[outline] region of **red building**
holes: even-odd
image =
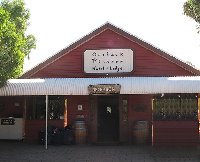
[[[48,98],[48,123],[60,127],[76,123],[77,120],[83,120],[87,131],[85,138],[88,143],[103,143],[112,142],[133,144],[136,143],[143,143],[155,145],[169,145],[173,144],[184,145],[197,145],[199,135],[198,126],[198,101],[200,90],[200,71],[176,58],[113,25],[107,23],[97,29],[40,64],[24,74],[18,79],[11,79],[6,86],[0,88],[0,109],[1,127],[3,127],[10,122],[8,117],[21,118],[22,120],[21,128],[23,137],[26,141],[37,141],[38,137],[38,132],[45,127],[45,115],[46,111],[45,102]],[[4,134],[0,138],[5,138]],[[4,130],[8,128],[1,128]]]

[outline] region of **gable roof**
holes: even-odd
[[[163,51],[135,36],[134,36],[127,32],[119,28],[108,22],[107,23],[101,26],[87,35],[80,39],[74,43],[63,49],[51,57],[47,59],[33,68],[23,74],[22,75],[20,78],[28,78],[30,77],[37,72],[57,60],[64,55],[68,53],[74,49],[78,47],[84,43],[90,40],[96,36],[100,34],[106,30],[109,29],[118,34],[128,39],[133,42],[134,42],[147,49],[151,51],[173,63],[181,67],[187,71],[191,72],[191,74],[196,75],[200,75],[200,71],[177,58]]]

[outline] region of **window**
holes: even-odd
[[[32,96],[34,97],[29,97],[28,100],[27,113],[28,111],[27,117],[30,119],[45,119],[46,115],[46,97],[44,96]],[[49,96],[48,99],[48,119],[59,119],[63,118],[64,108],[64,97],[62,96]]]
[[[153,104],[153,114],[154,120],[197,120],[198,116],[198,102],[197,95],[195,94],[165,94],[163,95],[158,95],[154,97]]]

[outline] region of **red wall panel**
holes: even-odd
[[[197,139],[199,138],[198,133],[198,121],[153,121],[153,142],[154,146],[165,145],[175,145],[177,146],[182,145],[186,145],[190,146],[193,145],[197,146],[199,140]]]
[[[17,96],[13,97],[11,97],[7,96],[9,97],[0,97],[0,102],[3,106],[1,111],[0,109],[0,118],[14,117],[18,117],[22,118],[23,117],[24,101],[24,97]]]
[[[45,130],[45,122],[46,124],[45,120],[26,120],[25,123],[25,141],[30,143],[34,143],[39,142],[39,133],[41,130]],[[63,128],[64,126],[64,121],[62,120],[48,120],[48,125],[51,125],[59,128]]]
[[[148,138],[146,142],[150,143],[151,141],[151,130],[152,112],[152,95],[130,95],[129,98],[129,110],[128,114],[129,128],[129,141],[134,141],[134,129],[137,123],[137,121],[148,121]]]
[[[42,78],[55,77],[55,78],[59,77],[63,78],[68,77],[98,77],[105,76],[105,74],[98,75],[92,74],[94,75],[88,75],[84,73],[83,64],[83,55],[85,50],[92,49],[97,49],[120,48],[128,48],[134,50],[134,71],[128,74],[112,74],[112,76],[170,76],[176,76],[192,75],[191,73],[185,70],[179,66],[171,62],[155,53],[132,41],[110,30],[107,30],[102,33],[91,39],[70,52],[64,55],[60,58],[47,66],[45,68],[41,69],[29,78]]]
[[[68,124],[74,124],[75,120],[82,118],[85,120],[87,126],[89,118],[89,101],[88,96],[66,96],[67,102],[67,110]],[[82,105],[83,110],[78,110],[78,105]]]

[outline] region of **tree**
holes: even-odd
[[[184,14],[190,17],[195,20],[198,24],[197,27],[198,33],[200,33],[200,0],[187,0],[187,2],[185,2],[183,7],[184,11]]]
[[[27,55],[29,58],[29,54],[31,50],[31,49],[35,48],[35,37],[32,35],[27,35],[26,32],[27,28],[29,24],[28,19],[29,21],[30,14],[29,10],[25,8],[25,3],[21,0],[12,0],[14,1],[3,0],[0,4],[0,86],[4,85],[8,79],[12,78],[16,78],[20,76],[20,75],[23,71],[23,67],[24,59]]]

